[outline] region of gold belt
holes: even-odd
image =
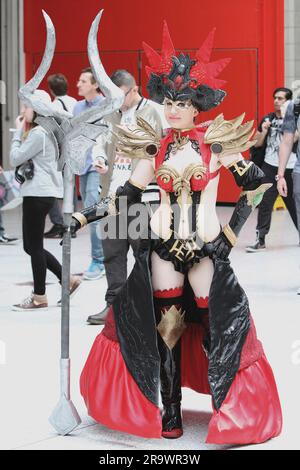
[[[180,261],[183,262],[187,262],[191,260],[195,255],[195,251],[200,250],[200,247],[199,247],[194,239],[190,239],[184,240],[179,239],[175,240],[171,248],[169,248],[169,252],[171,253],[175,253],[175,257]]]

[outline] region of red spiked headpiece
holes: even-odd
[[[213,62],[209,62],[212,50],[215,28],[211,31],[201,47],[197,52],[193,60],[188,54],[181,54],[177,57],[175,50],[166,22],[164,22],[161,56],[152,48],[148,44],[143,43],[144,50],[148,59],[150,66],[146,66],[146,71],[149,78],[148,88],[151,97],[157,101],[162,102],[165,96],[175,100],[186,99],[191,99],[196,107],[200,110],[208,110],[218,105],[224,98],[226,93],[218,88],[223,86],[226,82],[217,78],[220,73],[230,61],[232,59],[226,58]]]

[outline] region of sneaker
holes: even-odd
[[[80,277],[78,276],[71,276],[70,287],[69,297],[70,299],[73,298],[76,293],[78,293],[79,290],[82,282]],[[57,306],[61,306],[62,301],[60,298],[57,302]]]
[[[44,238],[48,238],[53,239],[58,238],[62,238],[64,232],[64,228],[63,225],[58,224],[54,224],[50,230],[44,233]]]
[[[266,248],[265,243],[259,240],[252,246],[250,246],[246,247],[246,252],[250,252],[249,253],[253,252],[257,252],[262,251]]]
[[[88,280],[97,280],[99,279],[105,275],[105,269],[103,264],[99,262],[92,260],[92,261],[88,269],[84,272],[83,277],[83,279]]]
[[[40,310],[44,310],[42,311],[48,310],[48,305],[47,296],[45,295],[37,295],[32,292],[28,297],[24,299],[21,303],[12,305],[12,310],[15,311],[27,311]]]
[[[251,246],[247,246],[246,248],[246,252],[258,252],[263,250],[266,248],[265,243],[265,236],[261,235],[260,234],[259,230],[256,230],[256,237],[255,244]]]
[[[16,238],[9,237],[4,234],[0,236],[0,245],[11,245],[15,244],[20,241],[18,240],[20,239]]]
[[[87,319],[87,323],[91,325],[101,325],[105,324],[105,323],[110,306],[108,303],[103,310],[98,313],[94,315],[90,315]]]

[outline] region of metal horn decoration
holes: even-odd
[[[33,94],[40,84],[48,71],[51,65],[54,54],[56,42],[55,29],[51,19],[43,9],[42,11],[46,26],[46,32],[47,34],[45,51],[41,62],[37,70],[32,78],[20,88],[18,93],[20,100],[24,102],[28,105],[33,108],[36,113],[44,116],[48,116],[53,114],[52,107],[42,102],[38,97]]]
[[[120,108],[125,98],[124,92],[112,82],[110,78],[106,73],[101,61],[97,44],[97,35],[100,21],[104,10],[102,9],[97,15],[92,23],[89,33],[88,38],[88,55],[90,64],[93,71],[93,74],[100,88],[104,94],[107,100],[111,102],[111,113],[115,110]]]

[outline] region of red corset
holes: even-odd
[[[175,169],[167,165],[163,165],[165,155],[169,144],[173,142],[174,130],[170,129],[166,137],[161,140],[161,144],[160,151],[155,159],[156,180],[158,185],[167,192],[174,192],[180,185],[191,191],[201,191],[207,186],[208,182],[219,174],[219,170],[218,170],[210,174],[209,167],[211,155],[209,146],[203,143],[204,136],[206,129],[195,127],[194,129],[182,132],[181,131],[181,136],[188,136],[190,140],[194,140],[198,142],[203,161],[199,160],[199,164],[192,164],[185,168],[183,174],[179,175]]]
[[[206,174],[200,176],[194,175],[188,180],[190,185],[188,189],[191,191],[200,191],[205,188],[212,177],[217,176],[218,172],[212,173],[214,174],[209,174],[208,168]],[[176,184],[177,178],[167,175],[162,176],[158,175],[156,179],[158,186],[167,192],[172,192],[176,191],[174,185],[174,181]],[[160,169],[164,169],[164,166],[161,166]],[[167,169],[171,168],[166,166]],[[180,175],[177,176],[180,178]]]

